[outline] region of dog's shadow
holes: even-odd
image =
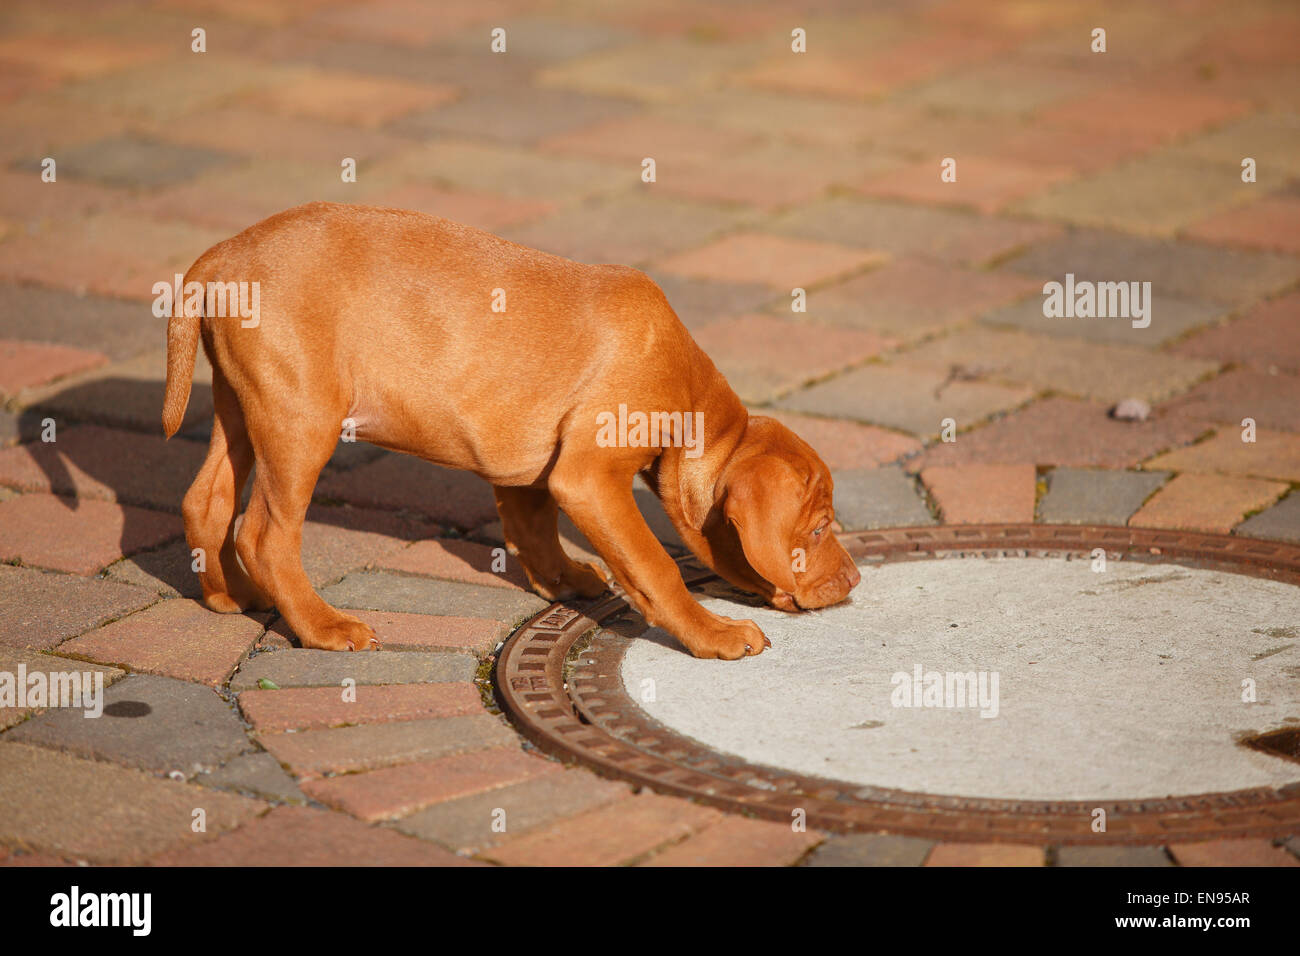
[[[158,511],[179,517],[183,499],[205,458],[212,425],[211,388],[195,381],[185,419],[177,435],[164,443],[160,419],[165,382],[117,377],[82,382],[44,393],[16,416],[16,442],[5,450],[6,457],[20,454],[28,461],[15,463],[16,485],[20,491],[50,491],[67,510],[77,512],[85,502],[111,500],[122,506],[119,545],[125,559],[108,566],[107,575],[112,579],[154,588],[162,593],[197,599],[203,596],[184,537],[173,536],[159,543]],[[436,523],[426,517],[362,508],[335,507],[313,504],[308,516],[310,521],[415,540],[436,534]],[[385,454],[381,449],[359,442],[342,443],[323,474],[347,470]],[[246,503],[251,480],[243,491]]]
[[[169,589],[189,598],[201,595],[182,543],[172,539],[159,546],[158,511],[179,515],[181,500],[205,454],[205,445],[191,440],[168,443],[180,447],[181,454],[163,451],[160,419],[164,382],[121,377],[110,377],[80,382],[55,391],[47,390],[17,416],[17,446],[38,472],[38,482],[18,481],[21,491],[49,490],[68,511],[79,511],[85,502],[109,499],[122,505],[119,545],[123,554],[159,583],[160,592]],[[207,384],[195,383],[186,427],[192,427],[211,407],[211,390]],[[150,412],[158,423],[150,430],[147,425]],[[142,455],[153,444],[159,446]]]

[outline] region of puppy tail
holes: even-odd
[[[171,438],[182,424],[190,395],[200,329],[201,314],[188,315],[183,303],[177,303],[169,320],[167,334],[167,369],[162,421],[166,437]],[[186,285],[190,278],[187,274]]]

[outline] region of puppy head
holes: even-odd
[[[829,470],[812,448],[776,420],[757,416],[751,417],[744,437],[730,458],[715,492],[718,505],[703,531],[710,544],[714,570],[733,583],[765,597],[774,607],[789,611],[822,607],[842,601],[861,578],[853,561],[836,538],[832,500],[833,485]]]

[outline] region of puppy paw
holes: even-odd
[[[229,591],[205,589],[204,602],[208,608],[218,613],[229,614],[268,611],[274,608],[273,602],[250,584],[246,587],[232,587]]]
[[[372,628],[356,619],[342,614],[339,619],[314,629],[310,634],[299,634],[302,647],[341,651],[379,650],[381,645]]]
[[[686,646],[696,658],[734,660],[748,656],[755,656],[772,645],[758,626],[751,620],[735,620],[719,616],[703,635],[695,635],[695,640]]]
[[[533,585],[536,593],[548,600],[561,601],[577,598],[592,598],[602,595],[608,588],[607,583],[596,568],[590,564],[573,562],[552,582],[533,580]]]
[[[204,596],[203,600],[206,606],[212,611],[223,614],[233,614],[242,613],[246,608],[229,594],[222,592],[214,592]]]
[[[609,589],[605,578],[596,567],[588,563],[581,563],[573,562],[563,576],[563,583],[566,588],[572,590],[572,596],[579,596],[585,598],[593,598],[599,596]]]

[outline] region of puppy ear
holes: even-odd
[[[801,509],[801,490],[792,471],[771,455],[755,455],[736,466],[727,479],[723,513],[736,530],[747,561],[758,574],[781,591],[793,592],[796,586],[793,567],[793,556],[786,552],[792,524]]]

